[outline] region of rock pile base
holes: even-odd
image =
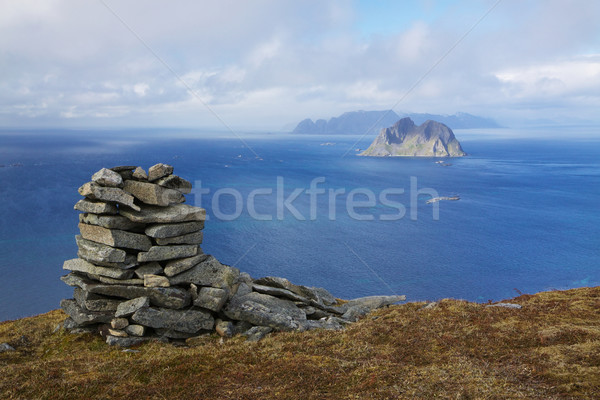
[[[250,340],[258,340],[271,331],[301,331],[313,329],[340,329],[371,310],[405,300],[405,296],[376,296],[357,299],[346,302],[339,301],[325,289],[296,285],[283,278],[269,277],[255,279],[233,267],[221,263],[211,255],[204,254],[201,248],[205,215],[205,209],[183,204],[192,187],[190,182],[173,174],[173,166],[158,164],[149,168],[148,172],[137,166],[122,166],[109,169],[103,168],[92,176],[92,180],[78,189],[83,198],[73,207],[79,211],[78,257],[64,262],[63,269],[70,271],[62,280],[74,288],[73,298],[61,301],[61,307],[69,316],[63,326],[72,332],[93,331],[105,336],[108,344],[127,347],[149,339],[172,340],[185,340],[215,331],[224,338],[243,333]]]

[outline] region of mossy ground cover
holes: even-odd
[[[409,303],[377,311],[341,332],[321,331],[273,334],[257,343],[248,343],[241,336],[222,341],[216,335],[199,339],[192,348],[154,342],[141,345],[134,354],[106,345],[100,337],[87,334],[71,334],[61,330],[52,332],[65,315],[60,311],[0,324],[0,343],[9,342],[17,351],[0,353],[0,397],[24,399],[100,398],[121,399],[154,398],[201,399],[380,399],[398,398],[416,399],[539,399],[600,398],[600,288],[584,288],[565,291],[555,291],[517,297],[510,302],[522,305],[522,309],[510,309],[456,300],[442,300],[434,307],[424,309],[425,303]]]

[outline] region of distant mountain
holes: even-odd
[[[296,134],[374,134],[384,128],[390,126],[403,117],[408,117],[420,124],[428,120],[433,120],[441,122],[456,129],[487,128],[499,128],[501,126],[493,120],[489,118],[480,117],[465,113],[457,113],[453,115],[441,115],[416,113],[399,115],[392,110],[374,111],[359,111],[342,113],[339,117],[334,117],[328,120],[322,119],[314,121],[310,119],[306,119],[300,122],[291,133]]]
[[[439,122],[429,120],[418,126],[411,119],[407,117],[400,120],[390,127],[383,129],[368,148],[359,155],[364,156],[404,156],[413,157],[417,156],[434,157],[460,157],[466,155],[451,129],[447,126]]]
[[[501,128],[502,126],[492,119],[473,115],[466,113],[459,112],[453,115],[442,115],[423,113],[419,113],[403,114],[402,117],[409,117],[417,124],[421,124],[429,120],[432,120],[440,122],[454,129],[492,128]]]
[[[300,122],[292,132],[295,134],[363,134],[370,133],[374,134],[383,128],[391,125],[400,118],[393,110],[375,111],[359,111],[344,113],[338,117],[333,117],[328,121],[321,119],[314,122],[310,119],[306,119]]]

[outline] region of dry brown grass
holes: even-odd
[[[193,348],[183,348],[161,343],[148,343],[139,347],[140,353],[124,353],[120,349],[107,347],[100,338],[86,334],[52,333],[54,327],[66,317],[59,311],[0,324],[0,342],[9,342],[17,351],[0,354],[0,397],[25,399],[100,398],[132,399],[145,398],[194,399],[377,399],[403,398],[412,399],[537,399],[600,398],[600,287],[520,296],[510,302],[523,305],[519,311],[454,300],[443,300],[433,309],[421,310],[425,303],[409,303],[372,313],[343,332],[276,333],[257,343],[247,343],[239,336],[220,344],[217,336],[205,337]]]

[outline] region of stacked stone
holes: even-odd
[[[79,216],[78,257],[64,262],[63,269],[70,271],[62,280],[74,288],[73,298],[61,301],[61,307],[69,317],[63,326],[72,332],[99,331],[111,345],[130,346],[152,338],[164,340],[185,340],[215,331],[225,338],[241,332],[254,341],[273,330],[339,329],[372,309],[404,300],[404,296],[380,296],[357,299],[341,304],[325,289],[295,285],[282,278],[268,277],[255,280],[235,268],[222,264],[212,256],[203,253],[201,247],[205,217],[205,209],[182,204],[192,187],[190,182],[173,174],[173,166],[158,164],[149,168],[148,172],[137,166],[122,166],[109,169],[103,168],[92,176],[92,180],[78,189],[83,198],[73,208],[82,212]]]

